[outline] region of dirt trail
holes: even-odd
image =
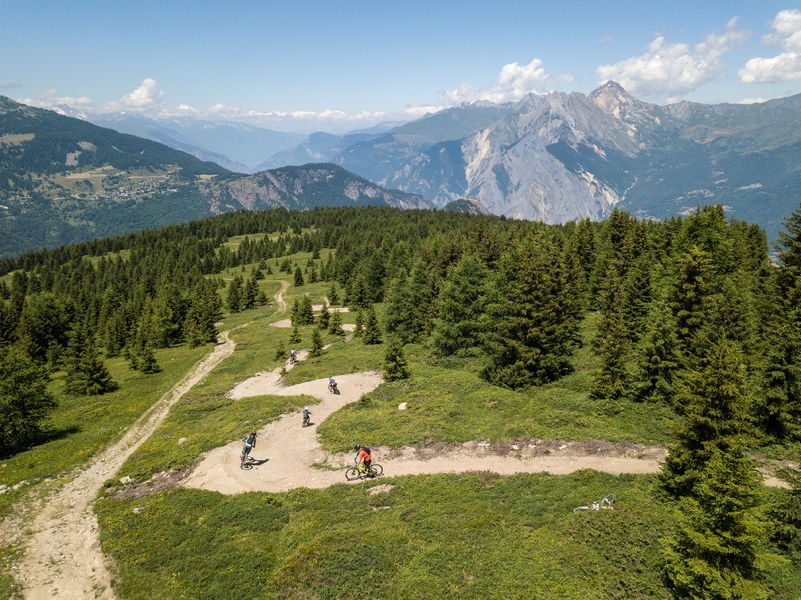
[[[288,309],[286,303],[283,298],[283,293],[287,291],[288,287],[288,282],[284,280],[281,280],[281,287],[278,293],[274,295],[277,305],[281,308],[278,312],[284,312]]]
[[[24,555],[17,571],[24,596],[29,599],[52,598],[76,600],[86,598],[113,598],[109,575],[99,543],[97,519],[92,509],[92,504],[103,483],[115,475],[124,462],[152,433],[165,420],[171,406],[234,351],[235,343],[229,338],[229,332],[222,332],[220,343],[128,430],[122,439],[95,457],[85,469],[77,473],[73,479],[53,495],[47,498],[32,525],[32,533],[26,542]]]
[[[209,452],[182,484],[187,487],[207,489],[229,494],[251,491],[281,492],[300,487],[321,488],[344,482],[344,468],[352,456],[329,456],[321,447],[317,438],[317,426],[332,413],[376,388],[383,381],[379,373],[368,372],[336,376],[342,395],[328,394],[326,378],[286,387],[276,379],[264,378],[260,387],[251,379],[236,388],[238,394],[310,395],[320,399],[320,404],[313,406],[311,427],[301,428],[301,411],[285,415],[259,432],[259,441],[252,458],[264,462],[249,470],[240,470],[238,458],[242,443],[237,441]],[[564,452],[540,456],[498,455],[482,444],[469,443],[457,448],[431,453],[410,448],[392,452],[374,452],[374,459],[381,462],[387,475],[429,474],[450,472],[491,471],[504,475],[526,472],[548,472],[556,474],[567,474],[582,469],[591,469],[616,474],[629,473],[636,474],[657,472],[664,455],[662,447],[643,448],[639,456],[616,456],[582,455],[571,452],[572,446],[566,444]]]

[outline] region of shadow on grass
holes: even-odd
[[[67,427],[47,429],[38,433],[30,440],[25,444],[20,447],[13,449],[6,449],[0,450],[0,460],[5,460],[11,458],[17,454],[30,450],[35,447],[50,442],[55,441],[80,432],[81,428],[76,425],[71,425]]]

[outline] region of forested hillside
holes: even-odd
[[[406,380],[412,371],[410,382],[379,389],[362,403],[333,415],[320,434],[328,450],[346,452],[353,437],[382,436],[380,442],[394,449],[409,443],[410,427],[426,428],[425,443],[468,442],[491,429],[493,443],[571,435],[641,441],[664,439],[671,451],[657,482],[619,482],[642,506],[625,537],[622,522],[595,533],[604,547],[614,538],[637,555],[613,592],[622,597],[792,597],[801,592],[798,576],[801,528],[797,505],[801,485],[797,468],[784,474],[792,489],[765,494],[756,467],[797,465],[801,422],[801,208],[787,222],[773,263],[764,232],[757,226],[727,219],[722,207],[712,206],[686,217],[660,222],[638,220],[619,210],[601,223],[585,221],[557,226],[487,216],[371,207],[239,213],[29,254],[0,262],[0,333],[3,389],[27,391],[6,401],[0,443],[4,455],[13,456],[40,443],[54,402],[44,391],[50,376],[63,377],[66,391],[76,397],[103,395],[118,386],[103,362],[123,355],[132,369],[144,375],[162,369],[154,353],[164,348],[202,345],[217,339],[219,319],[267,304],[262,281],[273,276],[294,283],[293,337],[320,355],[323,335],[341,336],[326,308],[315,318],[306,286],[323,286],[332,305],[341,300],[355,313],[354,334],[362,351],[343,349],[342,368],[375,364],[375,348],[383,348],[387,379]],[[298,597],[306,584],[345,597],[354,591],[339,569],[352,537],[339,529],[323,540],[304,529],[263,557],[269,576],[255,584],[266,597]],[[458,481],[459,500],[437,479],[428,486],[468,515],[478,505],[502,521],[489,563],[504,565],[502,549],[525,530],[560,537],[584,536],[540,514],[512,528],[482,494],[499,494],[499,506],[516,505],[527,478],[496,484],[490,476]],[[131,508],[129,500],[103,505],[107,542],[124,568],[126,596],[136,597],[134,552],[115,541],[129,535],[147,546],[144,531],[124,521]],[[179,450],[174,442],[146,446],[126,473],[137,483],[162,471],[192,468],[202,450],[191,440]],[[421,561],[416,543],[377,527],[368,531],[363,551],[376,552],[378,572],[386,573],[396,561],[388,547]],[[291,529],[292,515],[330,513],[309,493],[270,497],[270,527]],[[415,515],[430,509],[419,504],[420,484],[407,481],[400,521],[425,538],[427,530]],[[183,490],[145,500],[156,516],[161,502],[187,502],[189,513],[218,501],[207,494]],[[190,430],[203,410],[218,416],[230,405],[213,394],[196,399],[181,426]],[[550,580],[544,563],[538,561],[546,598],[579,592]],[[433,405],[409,422],[394,404],[407,398]],[[402,596],[410,573],[386,581],[379,597]],[[516,574],[501,572],[495,587],[520,594]],[[601,576],[604,559],[588,562],[588,581]],[[484,525],[455,519],[460,537]],[[234,512],[215,516],[232,529],[242,526]],[[567,401],[580,416],[566,423]],[[470,590],[461,574],[451,589]],[[564,483],[540,482],[559,495]],[[282,359],[287,346],[267,349]],[[559,543],[549,537],[548,551],[559,552]],[[320,543],[320,555],[303,554]],[[449,576],[428,574],[433,583]],[[535,396],[542,409],[529,409]]]

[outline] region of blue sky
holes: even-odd
[[[371,2],[363,1],[292,2],[62,1],[57,2],[0,0],[0,94],[45,106],[66,105],[85,112],[126,111],[155,116],[179,115],[242,120],[282,129],[349,129],[383,120],[404,119],[466,100],[509,101],[529,92],[566,91],[590,92],[607,76],[618,80],[639,98],[661,103],[685,99],[706,102],[738,102],[747,99],[768,99],[801,92],[801,6],[790,2],[618,1]]]

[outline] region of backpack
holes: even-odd
[[[361,449],[369,455],[371,455],[371,451],[369,447],[365,446],[362,446]]]

